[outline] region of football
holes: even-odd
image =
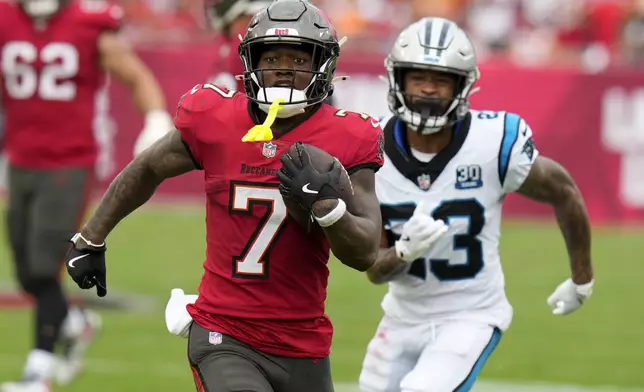
[[[333,164],[335,158],[321,149],[308,144],[302,144],[310,156],[312,165],[318,172],[323,173],[329,172]],[[310,230],[313,227],[319,227],[315,221],[311,219],[310,214],[306,211],[298,204],[291,200],[285,199],[285,204],[287,208],[289,215],[303,227]],[[348,173],[345,170],[340,181],[340,191],[341,197],[347,205],[349,211],[353,201],[353,191]],[[288,149],[288,154],[293,157],[297,157],[297,153],[295,143]],[[295,158],[294,162],[299,165],[299,159]]]

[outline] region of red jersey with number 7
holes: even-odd
[[[97,145],[94,133],[95,117],[98,94],[105,83],[98,50],[98,40],[102,33],[118,30],[123,14],[121,8],[105,1],[91,0],[73,0],[42,25],[38,24],[15,3],[0,1],[0,57],[1,99],[5,114],[5,126],[4,145],[9,162],[17,166],[42,169],[53,169],[62,167],[94,165],[97,155]]]
[[[280,157],[296,140],[313,145],[338,158],[350,174],[358,170],[378,170],[383,162],[383,136],[378,121],[366,115],[339,110],[323,103],[307,121],[271,142],[241,142],[242,137],[255,125],[249,114],[249,101],[244,94],[231,92],[222,87],[207,84],[197,86],[183,97],[178,106],[175,123],[196,162],[204,171],[206,199],[207,254],[197,302],[187,308],[196,323],[209,330],[227,334],[263,352],[289,357],[322,358],[330,353],[332,327],[324,308],[328,275],[329,245],[322,231],[309,233],[290,217],[278,189],[277,171],[281,168]]]

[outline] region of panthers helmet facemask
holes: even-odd
[[[20,0],[19,4],[26,14],[33,18],[48,18],[52,16],[62,9],[67,0]]]
[[[239,47],[239,52],[244,68],[244,83],[246,95],[259,106],[261,110],[268,112],[270,105],[278,98],[283,100],[277,116],[283,118],[303,113],[305,108],[323,102],[333,92],[333,83],[340,47],[335,30],[321,10],[304,0],[275,0],[269,8],[256,14],[250,23]],[[260,58],[270,45],[294,45],[298,48],[311,54],[312,66],[309,71],[277,68],[257,68]],[[268,87],[263,83],[265,72],[287,71],[293,74],[292,87]],[[299,90],[295,88],[295,79],[298,73],[309,73],[311,78],[306,88]]]
[[[453,22],[442,18],[424,18],[409,26],[400,33],[391,52],[385,60],[389,86],[388,102],[390,110],[413,130],[422,134],[431,134],[455,123],[465,117],[469,110],[469,99],[474,85],[480,76],[472,43],[464,31]],[[449,99],[443,99],[414,96],[403,91],[405,74],[411,69],[430,70],[448,74],[455,78],[455,88],[453,96]]]

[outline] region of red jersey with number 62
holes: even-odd
[[[328,275],[329,244],[321,231],[309,233],[290,218],[278,188],[277,171],[281,168],[280,157],[296,140],[313,145],[338,158],[350,174],[361,168],[379,169],[383,161],[382,147],[383,137],[378,122],[373,118],[323,105],[304,123],[271,142],[241,142],[242,137],[255,125],[248,114],[249,101],[244,94],[231,92],[221,87],[207,84],[197,86],[181,99],[175,119],[175,124],[198,164],[203,168],[207,201],[206,217],[207,235],[207,254],[197,302],[187,307],[194,320],[204,328],[230,335],[262,352],[289,357],[322,358],[329,354],[333,329],[324,308]]]
[[[17,4],[0,1],[0,73],[2,88],[1,96],[5,114],[5,132],[4,145],[9,161],[16,166],[47,169],[70,166],[93,166],[98,152],[94,134],[94,119],[97,94],[104,83],[98,50],[98,39],[103,32],[118,30],[122,15],[121,8],[99,0],[73,0],[56,14],[45,24],[38,26]]]

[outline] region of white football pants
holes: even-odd
[[[470,390],[485,363],[500,341],[501,331],[497,328],[486,324],[469,321],[455,321],[409,326],[394,322],[385,316],[381,321],[374,337],[368,346],[359,381],[361,392],[461,392]]]

